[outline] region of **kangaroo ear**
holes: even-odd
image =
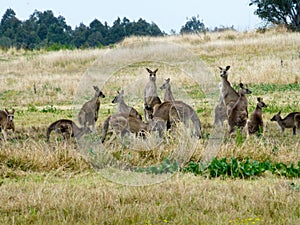
[[[257,99],[258,102],[261,102],[262,99],[259,97]]]
[[[95,91],[99,91],[99,90],[98,86],[93,86],[93,87]]]
[[[170,82],[170,78],[166,78],[168,79],[164,80],[168,83]]]
[[[281,113],[281,109],[278,113],[279,116]]]
[[[221,70],[223,70],[223,68],[219,66],[217,67]]]
[[[240,83],[239,85],[242,89],[244,87],[243,83]]]
[[[16,109],[12,109],[12,114],[14,114],[15,110]]]
[[[118,91],[116,91],[118,95],[121,93],[117,90]]]
[[[152,71],[148,68],[145,69],[150,73],[152,73]]]
[[[7,109],[5,107],[5,112],[8,114],[9,113]]]
[[[230,68],[229,64],[227,67],[226,65],[226,70],[227,72]]]
[[[155,73],[158,71],[158,67],[157,69],[152,72]]]

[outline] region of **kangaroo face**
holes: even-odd
[[[149,73],[149,77],[150,81],[156,81],[156,72],[159,70],[157,69],[153,71],[149,70],[151,69],[146,68],[146,69],[148,72]]]
[[[280,113],[282,112],[277,113],[279,114],[274,115],[271,119],[271,121],[280,121],[281,119]]]
[[[251,94],[252,92],[249,88],[243,85],[243,83],[240,83],[240,88],[241,88],[239,92],[240,92],[240,95]]]
[[[122,92],[117,91],[118,95],[114,97],[113,101],[111,102],[113,103],[117,103],[121,102],[122,98],[123,100],[124,90],[120,91]]]
[[[169,85],[170,79],[171,78],[169,78],[165,80],[165,83],[159,88],[162,90],[170,88],[170,83]]]
[[[13,108],[12,112],[9,112],[6,108],[5,110],[7,114],[7,121],[12,122],[13,122],[14,118],[14,114],[15,110]]]
[[[103,92],[96,86],[93,86],[93,87],[95,91],[95,95],[96,97],[100,97],[105,98],[105,96]]]
[[[261,108],[266,107],[268,106],[262,101],[262,98],[258,97],[257,100],[258,101],[257,106]]]
[[[219,67],[220,71],[220,76],[225,79],[227,80],[228,76],[228,71],[230,68],[230,66],[226,66],[226,68]]]

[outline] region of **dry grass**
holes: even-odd
[[[98,84],[107,97],[102,99],[97,130],[100,135],[103,121],[109,114],[116,111],[116,107],[111,102],[117,90],[124,89],[126,102],[142,113],[143,103],[143,89],[148,77],[145,67],[159,68],[157,84],[162,84],[164,79],[170,77],[175,98],[186,101],[196,109],[201,120],[205,139],[195,142],[188,133],[173,133],[162,142],[148,138],[147,143],[155,143],[154,147],[141,141],[129,142],[109,139],[105,146],[106,150],[120,162],[140,167],[159,164],[165,157],[174,158],[181,162],[186,162],[190,159],[197,161],[205,158],[209,155],[215,155],[220,158],[233,157],[243,160],[248,157],[261,161],[267,160],[289,164],[300,161],[299,133],[295,138],[288,129],[283,136],[275,123],[270,122],[270,118],[280,109],[286,114],[291,111],[300,111],[299,82],[300,75],[298,54],[300,47],[300,34],[273,30],[265,33],[249,32],[242,33],[230,32],[190,36],[176,36],[160,38],[138,37],[128,38],[118,45],[116,49],[107,49],[48,52],[39,51],[30,52],[12,49],[0,52],[0,104],[1,108],[16,108],[15,120],[17,131],[7,144],[0,140],[0,202],[0,224],[7,224],[272,224],[300,224],[299,192],[292,187],[292,183],[299,185],[299,179],[289,180],[266,173],[250,180],[232,179],[207,179],[203,177],[180,173],[164,176],[118,173],[114,170],[94,171],[89,160],[92,153],[89,143],[84,147],[77,145],[75,141],[67,142],[60,140],[59,136],[52,134],[50,143],[45,143],[45,134],[47,126],[57,119],[70,118],[77,122],[76,114],[81,104],[93,95],[92,85]],[[211,130],[213,121],[213,109],[218,99],[218,66],[231,65],[229,80],[234,84],[241,82],[250,84],[254,91],[248,99],[251,113],[255,105],[257,96],[262,96],[269,107],[264,110],[265,128],[263,138],[243,136],[242,142],[238,144],[235,136],[220,139],[214,144],[207,136],[220,135],[215,131]],[[86,140],[93,140],[95,145],[99,142],[99,134],[88,136]],[[148,185],[137,187],[115,184],[118,183],[137,185],[146,184],[148,180]],[[96,145],[94,150],[103,149],[103,145]],[[177,141],[180,135],[186,142]],[[32,92],[35,83],[37,93]],[[163,94],[159,89],[159,96]]]

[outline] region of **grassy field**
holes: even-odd
[[[160,38],[134,37],[126,39],[115,47],[107,49],[79,50],[50,52],[9,49],[0,51],[0,108],[16,109],[15,117],[16,133],[10,134],[8,143],[0,139],[0,224],[186,224],[300,224],[300,179],[266,172],[248,178],[216,177],[181,172],[161,174],[130,172],[124,169],[129,165],[133,168],[147,168],[160,165],[166,159],[176,159],[182,168],[190,161],[198,162],[215,156],[219,158],[234,158],[242,162],[249,158],[261,162],[282,163],[289,166],[300,162],[300,132],[294,137],[290,128],[283,135],[275,123],[270,121],[271,117],[281,110],[284,116],[293,111],[300,111],[300,34],[287,32],[283,30],[271,30],[264,33],[254,32],[235,32],[213,33],[190,36],[173,36]],[[143,113],[143,89],[148,78],[146,67],[152,69],[159,68],[157,75],[157,86],[161,85],[166,78],[170,77],[174,97],[190,104],[196,111],[202,123],[203,139],[195,140],[186,132],[179,129],[163,140],[148,138],[145,142],[131,137],[124,141],[110,138],[104,146],[99,143],[103,122],[110,113],[116,112],[116,106],[111,102],[117,90],[125,89],[125,102]],[[241,81],[248,85],[252,92],[248,97],[250,113],[255,109],[257,97],[262,97],[268,106],[263,112],[265,125],[263,137],[249,136],[244,132],[242,136],[223,134],[224,130],[213,130],[213,111],[219,97],[219,66],[231,65],[229,79],[236,89]],[[83,102],[91,98],[94,84],[99,86],[106,96],[101,103],[96,133],[86,136],[81,143],[63,141],[53,133],[50,143],[45,142],[45,134],[48,125],[58,119],[65,118],[72,119],[77,123],[77,114]],[[102,149],[110,154],[102,156]],[[163,92],[159,90],[159,96],[163,97]]]

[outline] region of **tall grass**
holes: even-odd
[[[53,133],[49,144],[45,140],[47,125],[58,119],[65,118],[73,119],[77,123],[76,113],[84,100],[89,99],[93,95],[92,82],[103,82],[99,74],[104,61],[111,67],[104,76],[105,83],[102,90],[106,96],[101,102],[96,134],[86,137],[99,142],[103,122],[110,113],[116,112],[116,107],[111,101],[117,90],[125,89],[125,101],[142,113],[143,109],[142,91],[148,75],[144,67],[159,68],[157,81],[158,87],[164,79],[170,77],[175,98],[186,101],[195,108],[201,121],[203,130],[203,139],[198,141],[191,139],[189,132],[181,133],[180,128],[158,144],[156,139],[149,139],[145,142],[129,137],[137,141],[131,145],[118,139],[110,139],[104,144],[105,150],[120,162],[144,169],[152,165],[158,165],[165,160],[177,159],[182,162],[203,160],[209,157],[245,159],[249,158],[259,161],[281,162],[289,165],[300,161],[299,134],[295,137],[288,128],[283,135],[276,124],[270,121],[271,116],[281,110],[283,114],[300,110],[299,83],[300,74],[298,53],[300,48],[300,37],[298,33],[272,30],[265,33],[251,32],[240,32],[208,33],[204,35],[194,35],[172,36],[160,38],[140,37],[128,38],[115,47],[122,49],[116,52],[112,49],[78,50],[68,50],[53,52],[16,50],[0,51],[0,108],[15,108],[16,134],[9,133],[9,142],[0,141],[0,224],[247,224],[296,224],[300,222],[299,179],[289,179],[266,173],[247,180],[226,178],[217,178],[211,179],[186,173],[167,174],[167,179],[156,178],[162,183],[136,187],[117,184],[126,182],[127,177],[109,177],[114,175],[110,167],[102,174],[93,167],[89,158],[93,149],[86,151],[73,140],[69,142],[63,141],[60,136]],[[217,66],[231,65],[229,79],[235,87],[240,81],[247,83],[254,93],[248,97],[250,114],[254,108],[257,96],[263,97],[269,108],[263,109],[263,117],[266,126],[262,137],[247,136],[244,131],[237,145],[237,136],[224,136],[212,129],[213,117],[213,109],[218,100],[218,90],[219,72]],[[208,82],[214,81],[216,87],[209,94],[205,89],[205,79],[198,83],[194,77],[189,76],[190,71],[200,71],[201,75],[208,75]],[[139,58],[139,53],[143,59],[134,63],[130,60],[134,57]],[[84,92],[82,98],[74,99],[79,92]],[[156,143],[155,147],[144,146],[145,143]],[[188,142],[180,142],[178,137],[182,137]],[[216,142],[211,143],[209,137],[216,138]],[[198,63],[189,62],[190,58]],[[154,181],[156,175],[150,175]],[[188,69],[181,69],[184,64]],[[141,49],[150,50],[144,53]]]

